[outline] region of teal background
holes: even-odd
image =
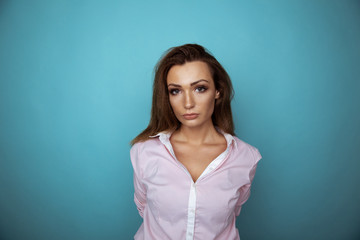
[[[236,94],[232,104],[237,136],[258,148],[264,157],[259,164],[249,201],[244,205],[237,223],[242,240],[286,239],[334,239],[351,240],[360,239],[360,176],[359,172],[360,122],[360,2],[329,0],[279,1],[79,1],[18,1],[2,0],[0,4],[0,239],[61,240],[65,239],[88,240],[132,239],[141,222],[133,200],[132,169],[129,157],[129,141],[145,128],[149,120],[153,67],[167,48],[186,43],[199,43],[208,48],[223,65],[231,76]]]

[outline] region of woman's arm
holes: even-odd
[[[258,162],[262,157],[259,151],[255,147],[251,146],[250,147],[250,151],[252,152],[254,164],[249,172],[249,177],[250,183],[249,183],[245,185],[240,188],[240,196],[236,204],[235,209],[236,216],[238,216],[240,213],[242,205],[247,201],[250,196],[251,185],[253,181],[256,171]]]
[[[138,147],[136,143],[131,149],[130,152],[130,156],[132,164],[134,170],[133,174],[134,190],[134,201],[137,207],[139,213],[141,217],[143,217],[144,209],[146,205],[146,189],[142,183],[141,178],[142,180],[142,174],[139,162],[139,158]]]

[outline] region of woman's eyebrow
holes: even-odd
[[[177,84],[171,83],[167,85],[169,86],[167,87],[172,86],[176,87],[180,87],[182,86]]]
[[[205,82],[209,82],[209,81],[204,79],[200,79],[200,80],[194,82],[190,84],[191,86],[195,85],[200,82],[205,81]]]
[[[189,85],[191,86],[196,85],[198,83],[203,81],[208,82],[210,81],[204,79],[200,79],[200,80],[194,82]],[[167,87],[172,86],[176,87],[180,87],[182,86],[177,84],[171,83],[167,85],[169,86]]]

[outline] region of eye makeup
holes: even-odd
[[[200,80],[194,82],[189,85],[194,89],[194,91],[198,93],[202,93],[208,90],[209,88],[209,86],[207,86],[209,82],[209,81],[204,79],[200,79]],[[181,91],[182,86],[174,83],[171,83],[167,86],[169,87],[168,91],[170,95],[176,95],[180,93]]]
[[[168,90],[169,92],[169,94],[173,95],[177,95],[180,91],[180,90],[176,88],[172,88]]]
[[[209,88],[207,86],[201,85],[200,86],[196,86],[195,91],[200,93],[204,92]]]

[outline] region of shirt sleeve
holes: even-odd
[[[247,201],[250,196],[250,193],[251,185],[253,181],[256,172],[258,161],[263,158],[257,148],[251,146],[250,149],[250,150],[252,153],[254,159],[254,163],[250,171],[249,172],[249,177],[250,183],[249,183],[245,185],[240,188],[240,196],[236,205],[235,211],[237,217],[240,213],[242,205]]]
[[[138,146],[134,145],[131,149],[130,152],[130,156],[133,168],[133,172],[134,192],[134,201],[137,207],[140,216],[143,217],[144,209],[146,205],[146,189],[142,182],[142,173],[139,164],[139,153]]]

